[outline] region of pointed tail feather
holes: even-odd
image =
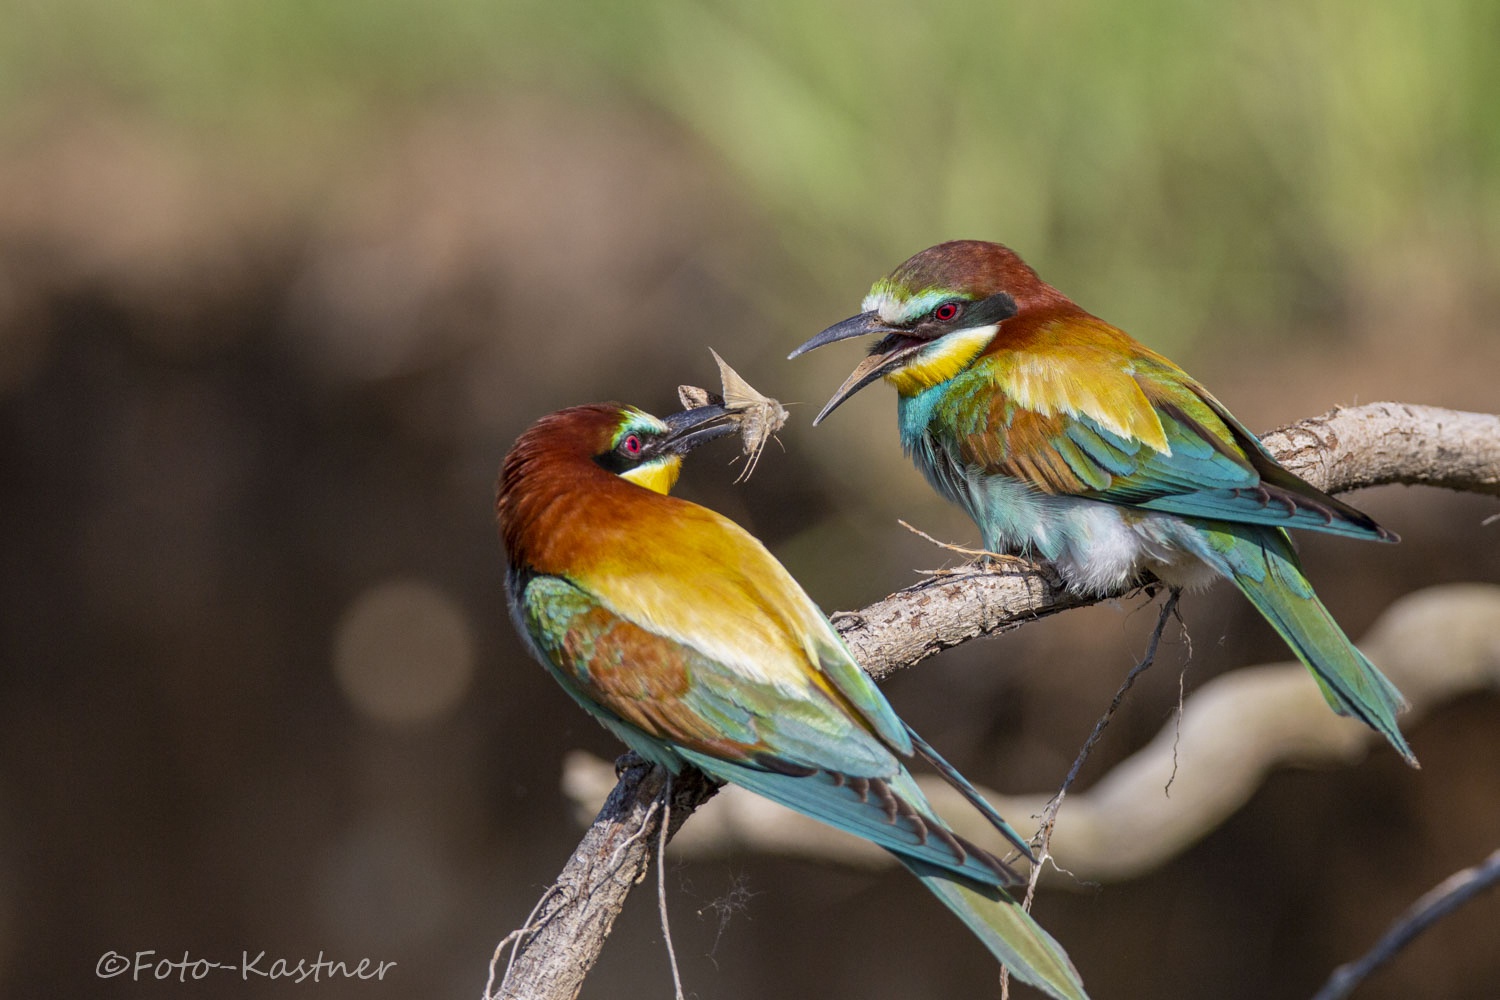
[[[1022,906],[1001,889],[974,884],[939,868],[898,854],[897,858],[911,871],[951,910],[957,915],[1015,977],[1060,1000],[1088,1000],[1081,978],[1061,946],[1026,913]]]
[[[798,775],[769,770],[763,766],[725,761],[677,746],[676,752],[712,777],[738,785],[807,816],[870,841],[893,852],[982,883],[1022,884],[1025,879],[996,855],[954,833],[932,809],[911,775],[903,767],[886,779],[861,778],[832,772],[816,772]]]
[[[906,724],[905,729],[912,742],[916,753],[933,766],[946,781],[977,809],[1030,861],[1036,861],[1030,846],[965,777],[910,727]]]
[[[798,811],[885,847],[949,907],[1016,977],[1061,1000],[1087,1000],[1081,981],[1063,949],[995,882],[1022,879],[995,856],[951,832],[935,814],[909,773],[903,769],[885,779],[856,779],[820,771],[800,776],[718,759],[678,747],[676,752],[714,777],[737,784]]]
[[[1315,594],[1302,572],[1285,531],[1252,526],[1221,524],[1205,531],[1214,559],[1312,672],[1331,709],[1340,714],[1356,717],[1386,737],[1411,765],[1419,766],[1397,725],[1396,715],[1406,704],[1400,692],[1351,642]]]

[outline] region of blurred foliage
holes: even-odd
[[[1015,244],[1063,289],[1085,287],[1125,327],[1151,325],[1154,343],[1169,350],[1206,328],[1258,334],[1337,318],[1345,297],[1397,286],[1425,247],[1441,239],[1443,261],[1494,271],[1500,225],[1499,6],[1486,0],[1224,3],[1088,0],[1042,5],[941,0],[918,7],[891,2],[769,3],[660,0],[629,4],[451,0],[435,4],[349,0],[9,2],[14,30],[0,34],[0,88],[8,131],[24,128],[23,104],[38,93],[104,92],[194,127],[295,148],[322,128],[349,130],[404,103],[523,87],[595,97],[623,92],[676,118],[720,154],[774,217],[789,255],[818,282],[854,293],[896,260],[944,237],[983,236]]]

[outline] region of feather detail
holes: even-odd
[[[970,369],[931,391],[940,397],[924,409],[928,417],[920,429],[903,422],[903,433],[932,434],[958,468],[1011,477],[1046,495],[1080,497],[1181,516],[1298,528],[1388,541],[1396,537],[1362,512],[1318,490],[1277,464],[1254,437],[1204,388],[1171,363],[1107,324],[1079,311],[1003,332]],[[964,489],[962,477],[946,479]]]
[[[919,861],[976,884],[988,887],[1025,884],[1023,878],[994,854],[955,834],[934,812],[907,770],[899,764],[888,776],[871,778],[824,770],[805,778],[685,750],[683,757],[713,777],[745,787],[781,805],[876,843],[901,858]]]
[[[1158,416],[1136,378],[1132,364],[1122,364],[1122,348],[1129,346],[1146,351],[1119,330],[1079,310],[1032,322],[1014,330],[1007,323],[1004,335],[995,339],[985,357],[989,376],[1008,406],[1043,417],[1085,418],[1120,438],[1137,441],[1158,452],[1170,455],[1170,447]]]
[[[998,813],[994,808],[964,776],[908,726],[907,730],[916,753],[937,770],[942,778],[977,809],[1029,860],[1035,861],[1030,846]]]

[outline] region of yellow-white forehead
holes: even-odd
[[[886,325],[898,326],[913,322],[928,313],[940,303],[949,299],[962,297],[947,289],[931,289],[912,295],[882,282],[876,284],[862,302],[862,312],[875,311]]]
[[[670,430],[662,420],[646,412],[633,408],[628,408],[622,412],[623,419],[613,438],[612,445],[617,447],[626,436],[632,433],[651,435],[664,435]]]

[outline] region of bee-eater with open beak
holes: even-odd
[[[736,422],[722,406],[701,407],[660,419],[633,408],[610,404],[575,407],[544,417],[519,438],[503,463],[495,507],[509,563],[508,590],[514,621],[535,655],[579,704],[641,756],[678,774],[688,764],[888,849],[961,918],[1014,975],[1058,998],[1085,998],[1081,981],[1061,947],[1003,890],[1017,874],[994,854],[956,835],[934,812],[904,763],[916,756],[928,761],[1028,858],[1027,845],[965,779],[903,722],[854,659],[836,631],[799,585],[754,537],[715,511],[669,496],[686,452],[709,439],[735,432]]]
[[[1167,359],[1075,305],[1004,245],[956,240],[921,251],[874,284],[858,315],[826,329],[793,352],[791,357],[846,338],[874,335],[880,338],[814,421],[819,422],[853,393],[880,377],[896,387],[901,444],[937,491],[964,508],[981,529],[986,549],[1038,555],[1053,562],[1071,589],[1084,594],[1108,594],[1148,572],[1171,587],[1198,586],[1220,577],[1231,578],[1311,671],[1333,711],[1358,718],[1386,737],[1411,765],[1417,762],[1395,722],[1404,700],[1393,684],[1351,644],[1304,578],[1286,527],[1392,542],[1397,537],[1354,508],[1325,494],[1280,466],[1249,431],[1200,384]]]

